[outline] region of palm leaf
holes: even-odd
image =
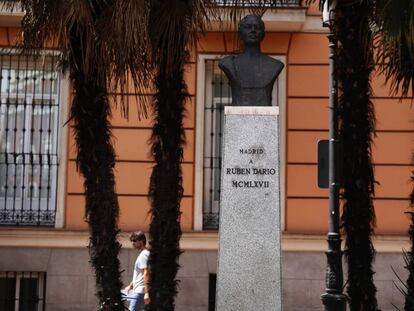
[[[376,20],[378,27],[378,46],[379,48],[378,59],[381,66],[381,71],[386,77],[386,81],[390,83],[393,94],[397,94],[400,90],[403,96],[407,95],[413,85],[414,79],[414,2],[409,0],[394,1],[390,0],[377,0]]]
[[[56,42],[56,46],[61,52],[60,68],[64,71],[70,68],[81,70],[86,74],[93,72],[97,75],[97,79],[106,83],[110,93],[118,93],[124,115],[128,115],[127,99],[125,95],[132,92],[140,94],[145,93],[148,88],[152,73],[150,57],[150,47],[148,35],[149,1],[141,0],[70,0],[21,0],[7,0],[2,3],[3,8],[11,10],[20,9],[24,10],[25,14],[22,21],[22,27],[25,35],[22,47],[25,51],[35,53],[48,47],[51,41]],[[148,100],[144,97],[139,101],[140,106],[138,110],[139,116],[147,117],[147,108]],[[79,34],[79,46],[71,46],[71,36]],[[80,47],[83,53],[74,58]],[[132,82],[134,90],[127,89]]]
[[[135,94],[142,94],[146,93],[153,78],[153,70],[150,59],[151,53],[148,30],[150,5],[148,0],[119,0],[114,3],[107,17],[102,15],[97,28],[101,30],[98,34],[100,40],[106,42],[112,63],[109,74],[114,80],[111,89],[118,93],[125,94],[134,91]],[[137,101],[140,105],[138,110],[139,116],[148,117],[148,101],[146,96]],[[121,105],[123,114],[128,117],[128,103],[125,99],[125,96],[121,96]],[[134,90],[128,90],[129,80],[133,82]]]

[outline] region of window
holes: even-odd
[[[224,117],[224,106],[231,103],[231,90],[227,78],[218,66],[219,60],[222,56],[200,55],[198,67],[202,67],[198,74],[197,107],[197,121],[196,170],[195,215],[195,230],[218,230],[219,220],[219,215],[222,150],[222,137]],[[272,96],[274,105],[279,105],[281,113],[283,113],[285,97],[284,85],[286,68],[284,69],[275,84]],[[284,138],[281,134],[281,147],[284,148]],[[284,171],[281,165],[281,179],[284,179]],[[281,130],[283,131],[284,122],[281,117]],[[281,181],[281,192],[283,197],[283,184]],[[283,151],[281,151],[281,161],[283,164]],[[284,57],[276,57],[283,62],[284,62]],[[283,200],[281,200],[281,207],[283,212]]]
[[[45,290],[46,286],[45,279],[45,273],[41,272],[0,272],[0,310],[5,311],[45,311]]]
[[[220,194],[222,150],[222,137],[224,117],[224,106],[231,103],[231,90],[227,78],[221,71],[218,66],[219,60],[206,60],[205,66],[206,72],[206,81],[204,113],[204,135],[203,182],[203,229],[218,229],[218,223]]]
[[[32,56],[22,55],[0,54],[0,65],[1,69],[0,86],[0,225],[52,226],[55,224],[57,192],[58,158],[60,87],[61,79],[55,69],[55,56],[39,56],[36,60]]]

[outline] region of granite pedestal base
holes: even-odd
[[[217,311],[251,311],[255,310],[274,311],[281,311],[281,262],[280,239],[280,205],[279,182],[279,130],[278,107],[225,107],[224,139],[223,144],[222,186],[220,212],[218,272],[217,287]]]

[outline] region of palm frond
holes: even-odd
[[[129,80],[133,81],[134,93],[141,94],[145,93],[153,79],[153,69],[151,66],[151,50],[148,30],[149,20],[150,5],[149,1],[143,0],[117,0],[109,11],[107,16],[102,16],[98,24],[98,36],[101,41],[106,42],[112,63],[110,75],[114,80],[111,86],[111,90],[120,90],[121,95],[132,91],[128,90]],[[140,106],[138,110],[139,116],[148,117],[148,100],[144,99],[139,101]],[[122,112],[126,117],[128,114],[128,103],[125,99],[125,96],[120,96]]]
[[[21,8],[25,13],[22,22],[22,27],[24,31],[24,36],[23,47],[27,50],[35,52],[45,48],[45,46],[50,39],[58,32],[60,20],[64,17],[65,1],[39,0],[21,0]],[[10,4],[15,1],[9,1]]]
[[[290,7],[292,4],[292,0],[205,0],[206,4],[210,8],[212,13],[211,15],[213,19],[218,20],[225,19],[229,19],[233,25],[233,26],[237,26],[239,20],[245,15],[250,14],[254,14],[259,16],[263,16],[266,11],[278,10],[282,7]],[[300,1],[300,4],[310,4],[318,0]]]
[[[111,93],[118,93],[124,115],[128,114],[128,102],[125,95],[129,92],[144,93],[148,87],[151,76],[150,44],[148,34],[149,2],[144,0],[95,0],[91,1],[77,0],[68,1],[42,0],[21,0],[21,7],[26,13],[23,18],[22,25],[24,35],[23,50],[35,52],[46,48],[51,40],[57,39],[57,47],[61,52],[61,60],[60,65],[62,70],[73,69],[81,71],[87,75],[93,72],[97,80],[104,81]],[[147,117],[147,108],[148,100],[142,100],[138,110],[139,116]],[[19,1],[9,0],[4,2],[4,6],[10,9],[16,9]],[[72,36],[77,36],[77,46],[72,46]],[[134,91],[127,89],[133,84]]]
[[[376,0],[377,7],[375,19],[378,26],[378,61],[380,64],[381,71],[386,77],[386,82],[390,83],[391,89],[393,94],[397,94],[400,90],[403,96],[407,96],[413,85],[414,79],[414,2],[409,0],[394,1],[390,0]]]
[[[413,256],[411,251],[409,252],[403,249],[404,268],[409,272],[409,278],[405,282],[398,274],[392,266],[391,268],[394,274],[397,278],[399,282],[393,281],[394,285],[404,298],[405,302],[404,310],[413,310],[414,304],[413,288],[412,286],[413,280],[412,276],[414,271],[412,270],[414,269]],[[396,305],[392,305],[397,309],[395,310],[400,310]]]

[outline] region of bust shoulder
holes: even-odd
[[[219,68],[222,69],[229,78],[234,78],[234,55],[230,55],[223,58],[219,61]]]
[[[234,63],[234,55],[228,55],[230,56],[223,57],[219,62],[219,67],[222,69],[229,69],[233,67]]]
[[[219,67],[229,67],[233,61],[234,55],[230,55],[225,57],[221,59],[220,59],[219,63]]]
[[[279,60],[269,56],[265,55],[264,60],[265,66],[269,66],[273,70],[277,72],[278,75],[283,68],[284,68],[284,64]]]

